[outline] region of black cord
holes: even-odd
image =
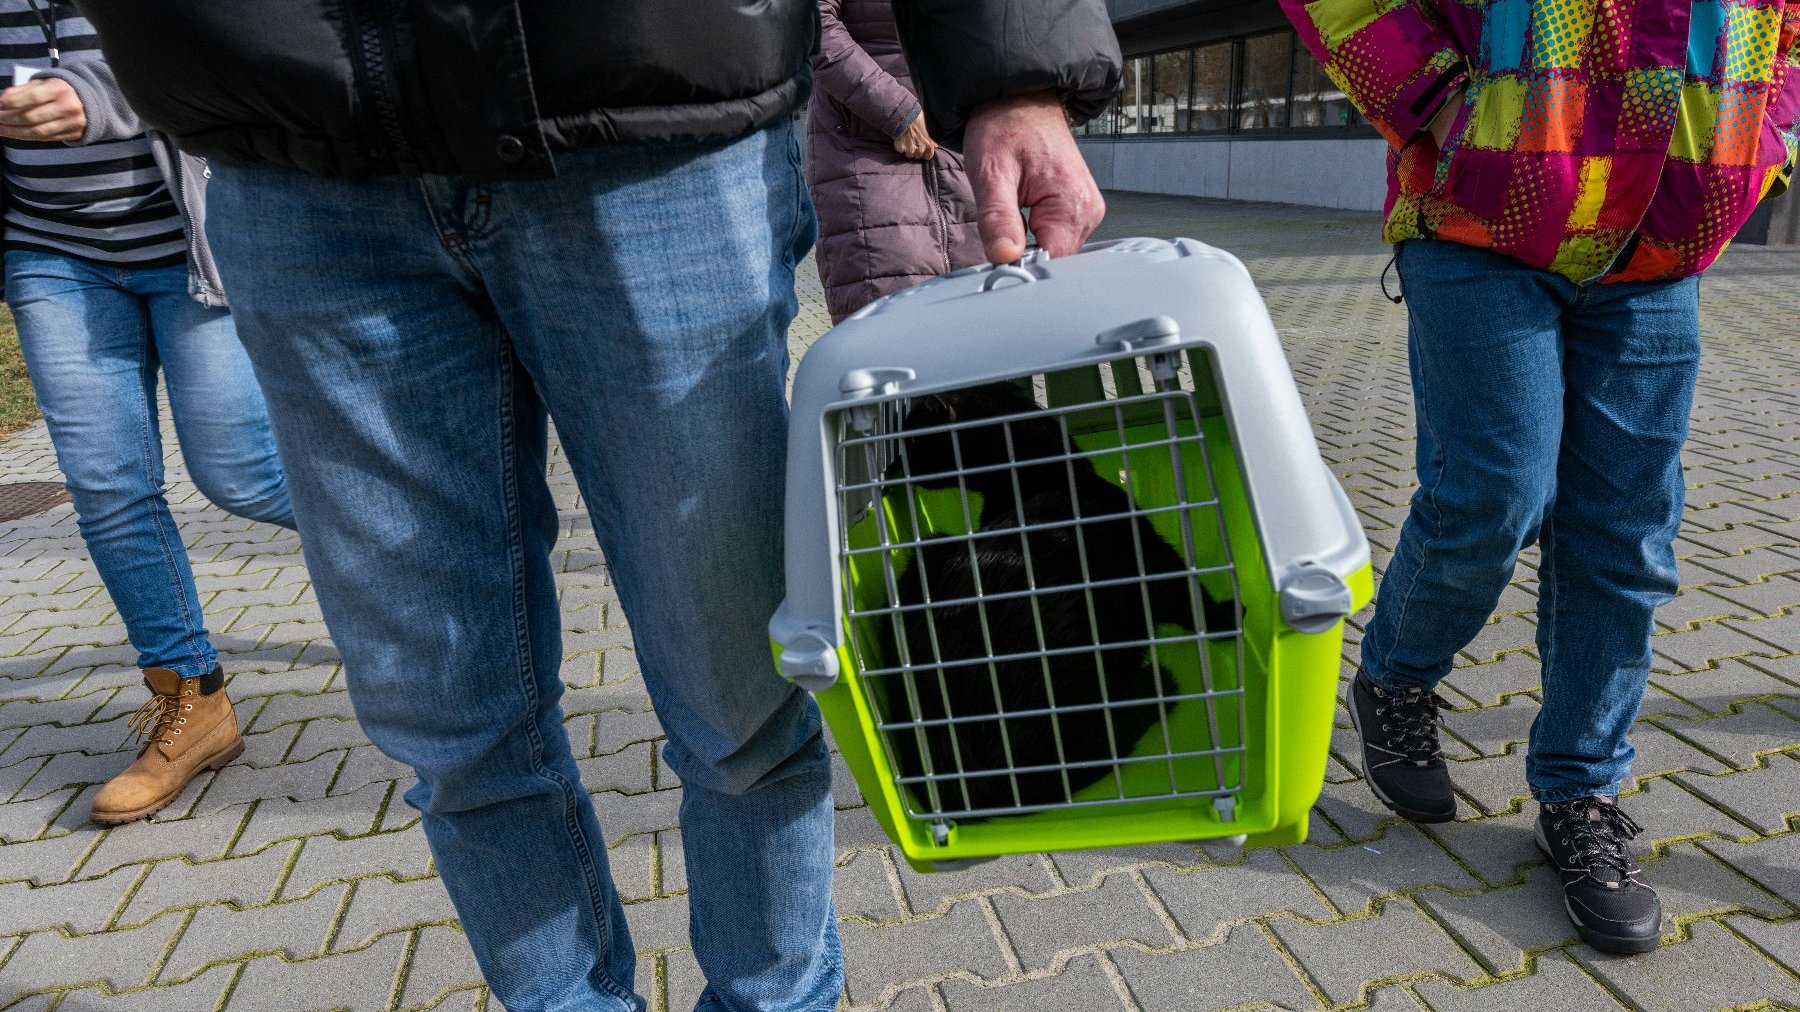
[[[51,64],[53,68],[60,66],[60,59],[58,35],[58,17],[56,9],[56,0],[47,0],[48,10],[48,18],[36,0],[26,0],[39,24],[48,45]]]
[[[1399,253],[1396,251],[1384,267],[1379,280],[1381,291],[1384,297],[1394,304],[1401,304],[1404,300],[1404,285],[1403,280],[1396,271],[1396,278],[1399,283],[1400,294],[1389,294],[1387,280],[1388,273],[1396,268]]]

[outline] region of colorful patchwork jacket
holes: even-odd
[[[1496,250],[1574,280],[1648,280],[1697,275],[1713,261],[1763,197],[1783,188],[1796,160],[1796,122],[1800,117],[1800,0],[1280,0],[1303,39],[1338,85],[1392,144],[1385,239],[1435,237]],[[1424,127],[1460,87],[1465,95],[1442,151]]]

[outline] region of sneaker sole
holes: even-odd
[[[148,806],[129,812],[91,812],[90,817],[94,823],[105,826],[115,826],[147,818],[168,806],[194,778],[204,772],[221,769],[239,757],[244,752],[245,746],[241,736],[233,744],[205,763],[195,769],[194,774],[167,795]]]
[[[1566,915],[1584,942],[1596,950],[1608,953],[1626,955],[1649,952],[1659,947],[1661,939],[1660,932],[1647,937],[1632,937],[1611,935],[1597,930],[1589,926],[1576,914],[1565,895],[1563,900]],[[1541,828],[1534,827],[1534,840],[1539,850],[1551,863],[1554,871],[1555,862],[1541,835]]]
[[[1411,822],[1426,824],[1440,824],[1454,821],[1456,816],[1456,805],[1453,797],[1451,810],[1446,813],[1427,813],[1407,808],[1396,803],[1383,792],[1370,772],[1365,735],[1361,726],[1353,695],[1348,708],[1353,726],[1359,738],[1359,747],[1364,768],[1364,779],[1374,796],[1389,810]],[[1351,689],[1352,695],[1356,688],[1352,685]]]

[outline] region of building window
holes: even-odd
[[[1295,45],[1291,123],[1294,127],[1347,126],[1361,123],[1362,119],[1352,103],[1329,77],[1313,55],[1302,45]]]
[[[1122,91],[1115,105],[1118,114],[1115,132],[1123,135],[1145,132],[1142,127],[1144,116],[1145,82],[1142,70],[1147,60],[1141,56],[1125,60]]]
[[[1193,97],[1191,103],[1192,111],[1189,129],[1196,131],[1220,131],[1230,129],[1230,117],[1233,44],[1226,42],[1201,47],[1193,51]]]
[[[1191,50],[1179,50],[1155,55],[1149,58],[1149,107],[1146,118],[1146,132],[1159,133],[1185,132],[1192,128],[1188,125],[1189,111]]]
[[[1109,109],[1077,131],[1084,136],[1196,133],[1235,133],[1290,128],[1340,128],[1360,125],[1365,121],[1292,31],[1280,31],[1126,59],[1122,91]]]
[[[1239,94],[1237,104],[1236,128],[1243,131],[1286,128],[1289,124],[1288,104],[1293,36],[1291,31],[1246,38],[1243,42]]]

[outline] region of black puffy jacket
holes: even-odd
[[[194,154],[278,163],[334,178],[426,171],[485,179],[532,179],[554,176],[554,153],[591,145],[732,138],[797,111],[806,96],[817,25],[816,0],[88,0],[76,0],[95,27],[126,96],[143,117]],[[1097,113],[1117,90],[1121,63],[1103,0],[903,0],[898,5],[912,58],[934,69],[919,77],[932,123],[954,141],[969,107],[992,98],[1044,89],[1057,91],[1078,120]]]

